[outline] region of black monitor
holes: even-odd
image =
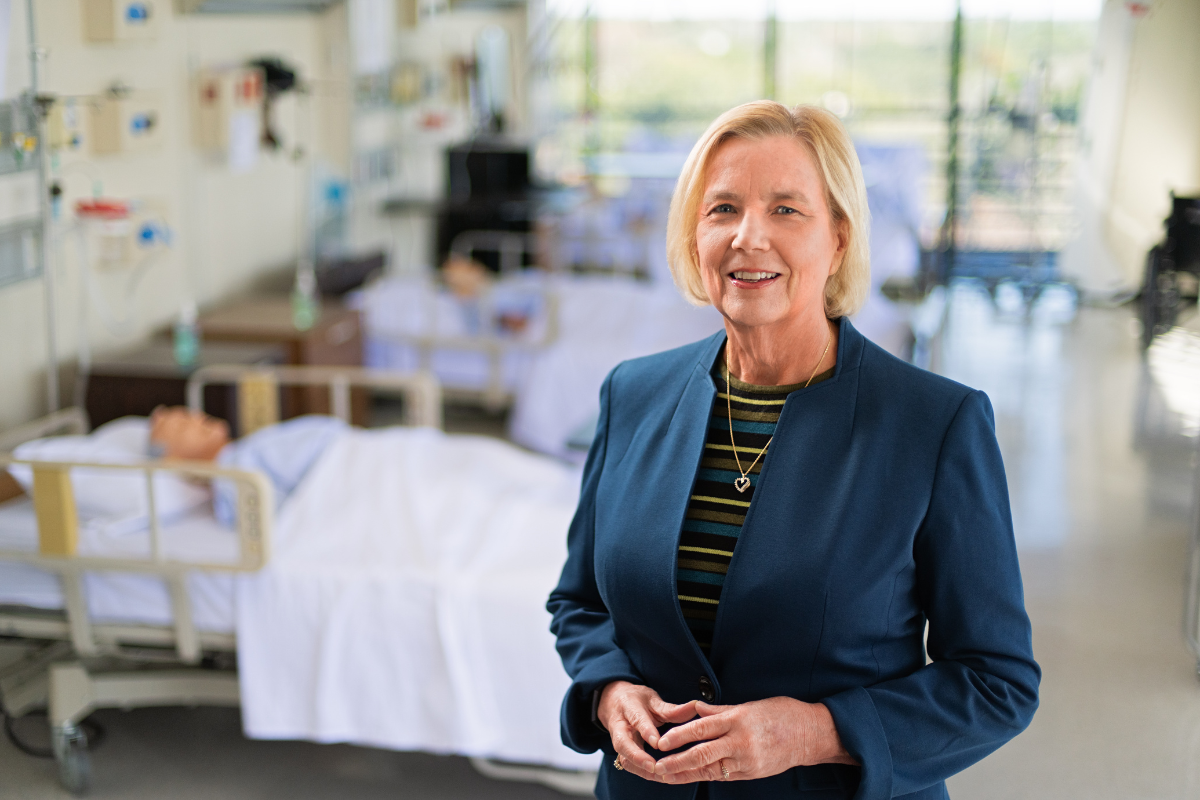
[[[1200,274],[1200,197],[1180,197],[1172,195],[1172,214],[1167,221],[1167,233],[1166,250],[1173,263],[1174,269]]]
[[[526,148],[503,142],[483,142],[476,140],[447,149],[448,198],[452,203],[489,198],[521,196],[528,190],[530,185],[529,164],[529,152]]]
[[[525,233],[532,231],[533,213],[530,180],[530,156],[527,148],[502,139],[476,139],[447,149],[447,199],[439,210],[437,221],[437,265],[443,263],[455,238],[464,231],[506,231]],[[472,255],[490,269],[499,271],[500,253],[476,251]]]

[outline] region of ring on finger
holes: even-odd
[[[723,762],[720,765],[721,773],[722,771],[723,780],[728,781],[730,777],[730,774],[728,769]]]
[[[613,764],[617,771],[624,771],[624,767],[622,761],[621,755],[618,754],[614,760]]]

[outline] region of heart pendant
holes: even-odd
[[[747,476],[742,476],[734,480],[734,485],[739,493],[744,493],[751,483],[751,481]]]

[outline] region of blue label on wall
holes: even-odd
[[[130,121],[130,125],[131,133],[136,136],[150,133],[156,124],[156,119],[154,113],[141,113],[133,115]]]

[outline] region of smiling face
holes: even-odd
[[[845,250],[845,237],[839,233],[828,206],[824,184],[813,157],[799,142],[783,136],[760,139],[733,138],[721,144],[711,156],[706,172],[706,184],[699,208],[696,237],[701,279],[711,302],[734,327],[744,328],[824,322],[824,290],[827,278],[837,270]]]

